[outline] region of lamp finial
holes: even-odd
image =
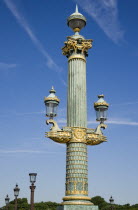
[[[78,10],[78,5],[76,3],[76,9],[75,13],[79,13]]]

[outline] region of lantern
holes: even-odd
[[[107,121],[107,112],[109,105],[104,99],[104,95],[98,95],[99,100],[98,101],[94,103],[94,107],[96,111],[96,120],[99,121],[101,122],[99,123],[103,123],[106,119]]]
[[[53,117],[57,116],[57,108],[60,101],[55,94],[57,92],[53,89],[55,88],[53,86],[52,89],[48,92],[50,92],[50,95],[49,96],[44,98],[44,102],[46,107],[46,116],[50,118],[51,119],[53,119]]]

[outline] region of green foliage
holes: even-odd
[[[91,199],[92,203],[94,203],[94,205],[98,205],[99,206],[99,210],[112,210],[110,209],[117,210],[138,210],[138,204],[133,205],[131,206],[130,204],[120,205],[115,204],[111,206],[111,204],[105,201],[104,198],[103,198],[99,196],[96,196]],[[59,204],[55,202],[47,201],[49,202],[45,202],[35,203],[35,210],[56,210],[56,209]],[[27,199],[25,198],[20,199],[19,197],[18,202],[18,210],[30,210],[30,205],[28,203]],[[9,203],[9,207],[8,210],[14,210],[14,202],[15,202],[14,200]],[[1,208],[0,209],[2,210],[6,210],[5,206]]]
[[[45,202],[35,203],[35,210],[56,210],[56,208],[59,204],[55,202],[47,201],[49,202]],[[18,205],[18,210],[30,210],[30,204],[28,204],[28,202],[26,198],[22,198],[21,200],[20,197],[17,201]],[[8,210],[14,210],[14,205],[15,201],[14,200],[10,202],[8,208]],[[6,210],[6,209],[5,205],[4,207],[0,208],[2,210]]]
[[[91,199],[92,203],[94,203],[94,205],[98,205],[99,206],[99,210],[112,210],[110,209],[117,210],[138,210],[138,204],[132,205],[132,207],[129,203],[124,205],[118,205],[116,204],[112,205],[104,200],[105,199],[100,196],[96,196]]]
[[[48,210],[56,210],[56,207],[60,204],[56,204],[58,203],[48,201],[48,202],[35,203],[35,210],[43,210],[41,209]]]
[[[98,205],[99,207],[99,209],[104,209],[107,205],[108,203],[104,200],[105,199],[99,196],[96,196],[91,199],[91,200],[94,205]]]

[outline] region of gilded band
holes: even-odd
[[[90,197],[84,196],[67,196],[63,197],[63,199],[64,201],[69,200],[86,200],[90,201],[92,199]]]
[[[88,205],[86,206],[90,205],[88,206],[93,205],[93,203],[81,202],[64,202],[60,204],[63,205]]]
[[[86,59],[83,55],[79,54],[73,54],[75,55],[71,55],[68,59],[68,62],[73,59],[81,59],[86,62]]]

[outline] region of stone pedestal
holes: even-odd
[[[99,210],[98,206],[92,205],[60,205],[62,206],[58,206],[57,209],[58,210]]]

